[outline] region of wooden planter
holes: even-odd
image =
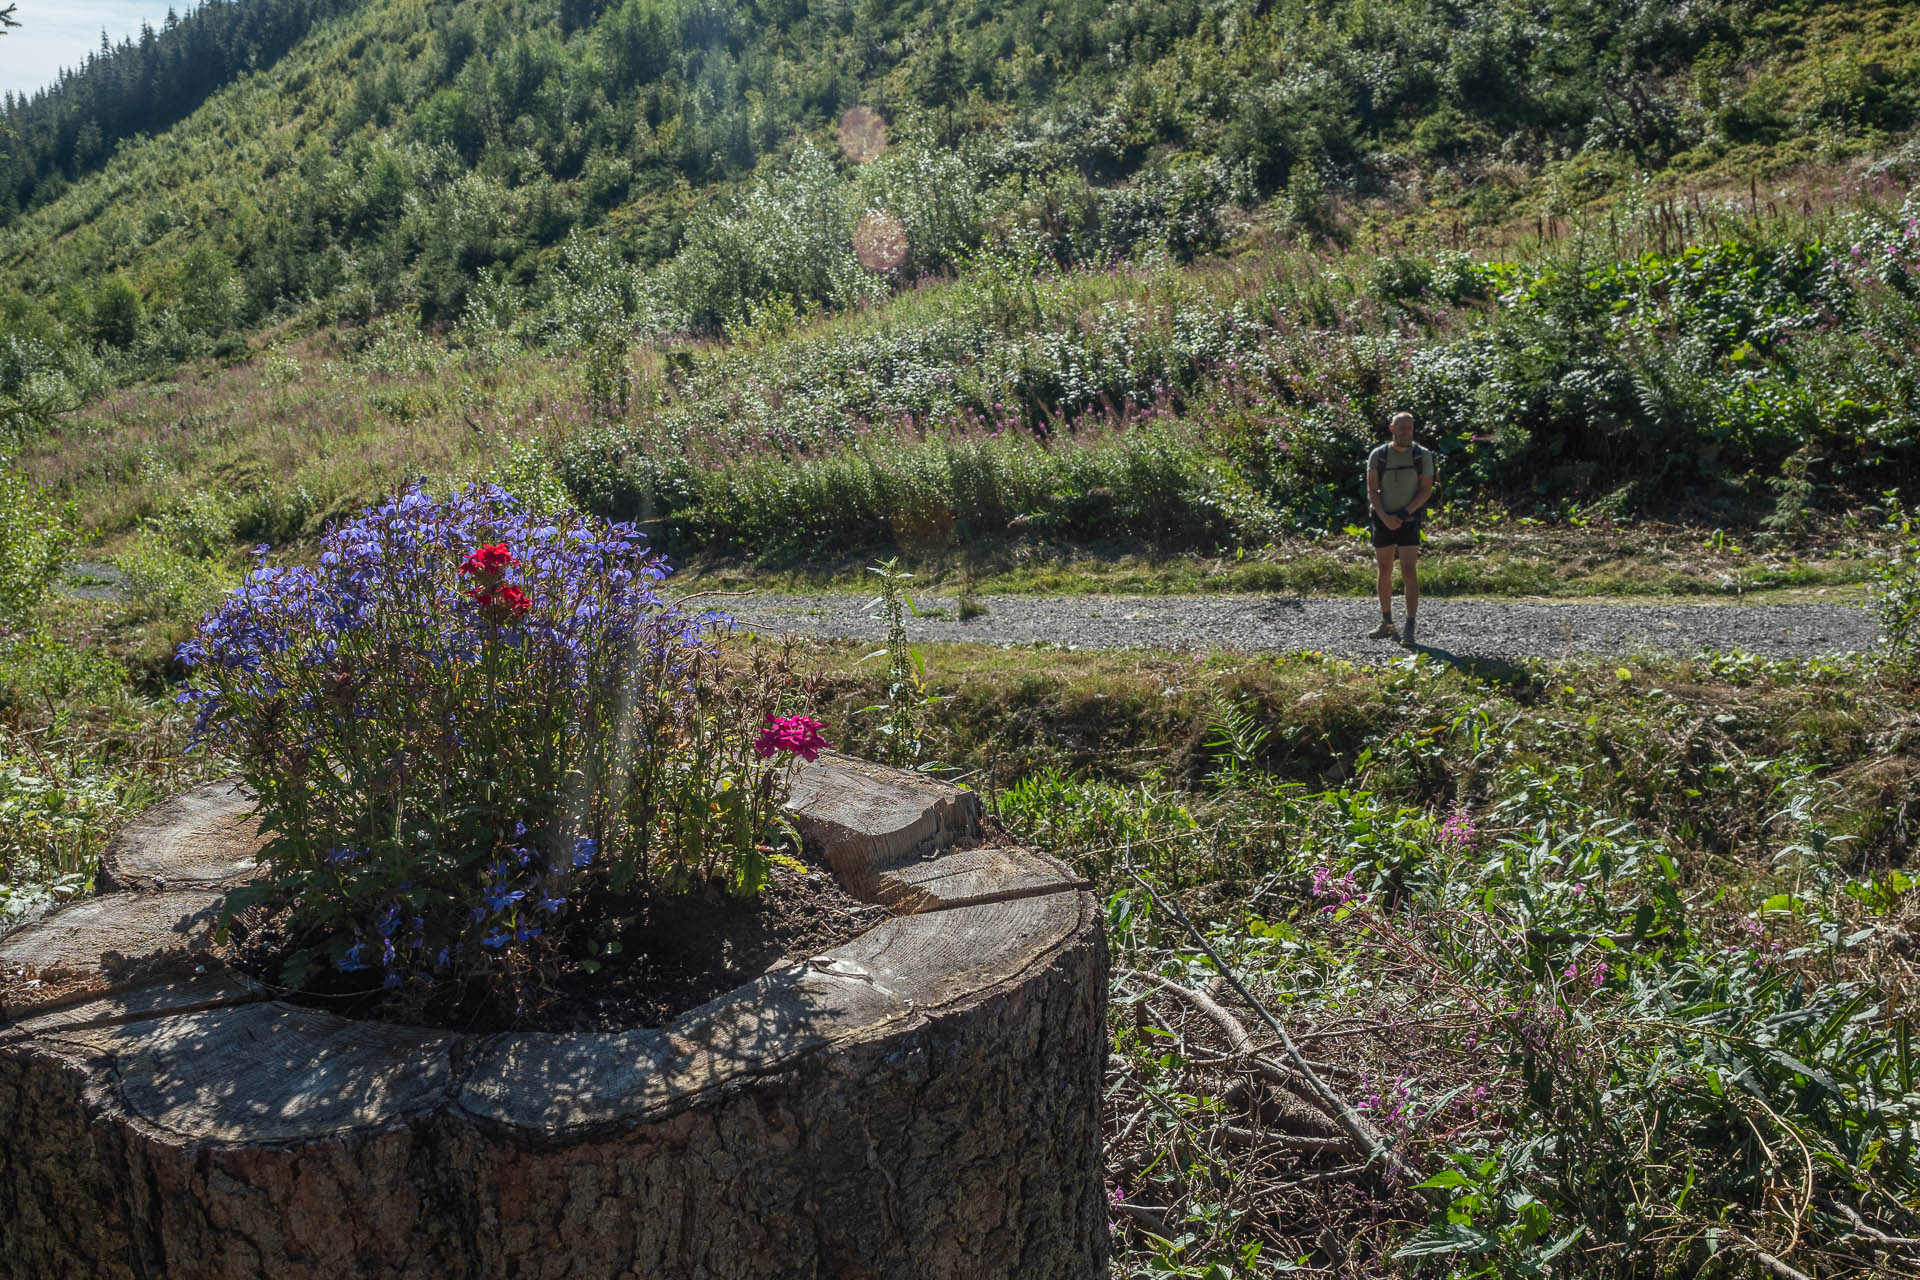
[[[207,785],[148,811],[117,837],[104,862],[105,896],[69,906],[0,940],[0,1274],[18,1277],[488,1276],[1089,1278],[1106,1274],[1107,1249],[1099,1134],[1107,958],[1095,899],[1059,862],[1028,850],[980,845],[976,798],[949,786],[831,754],[797,775],[793,814],[851,891],[897,913],[831,954],[756,979],[659,1029],[610,1034],[458,1034],[350,1020],[277,1001],[212,960],[207,932],[224,891],[253,874],[250,799],[226,784]]]

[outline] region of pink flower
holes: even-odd
[[[768,728],[764,729],[753,744],[754,754],[763,759],[782,751],[797,755],[809,762],[816,760],[820,751],[830,745],[819,734],[825,723],[808,716],[776,717],[770,714],[765,717]]]
[[[1315,868],[1312,879],[1312,892],[1315,899],[1329,899],[1322,911],[1330,914],[1349,902],[1357,901],[1364,902],[1367,896],[1361,892],[1351,871],[1345,872],[1335,879],[1332,868],[1323,864]]]
[[[1438,832],[1439,840],[1443,845],[1462,850],[1473,847],[1477,839],[1477,827],[1471,813],[1465,810],[1456,810],[1445,821]]]

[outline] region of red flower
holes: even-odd
[[[519,563],[504,542],[480,547],[471,553],[459,566],[459,572],[498,578],[509,566]]]
[[[531,610],[533,601],[521,588],[511,585],[496,586],[479,586],[469,589],[468,594],[475,604],[482,609],[513,618],[519,618]]]
[[[808,716],[778,717],[768,714],[765,718],[768,726],[755,741],[753,749],[759,758],[767,758],[780,751],[796,754],[810,762],[816,760],[820,751],[830,745],[818,733],[824,726],[823,722]]]

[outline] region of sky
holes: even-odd
[[[103,27],[116,46],[123,38],[137,38],[143,19],[159,30],[170,6],[183,16],[195,7],[194,0],[141,0],[0,0],[0,8],[13,3],[18,26],[0,36],[0,90],[29,95],[53,82],[61,68],[75,69],[98,45]]]

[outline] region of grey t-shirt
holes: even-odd
[[[1369,473],[1379,472],[1381,484],[1381,505],[1388,514],[1403,514],[1418,493],[1419,479],[1435,475],[1435,454],[1415,441],[1408,452],[1397,452],[1388,441],[1376,447],[1369,456],[1367,467]]]

